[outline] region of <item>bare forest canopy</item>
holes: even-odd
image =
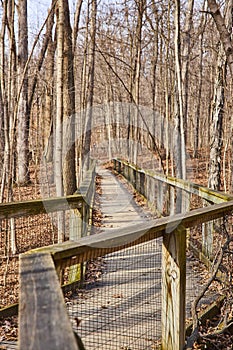
[[[2,0],[0,7],[0,202],[17,200],[25,197],[56,196],[73,194],[90,166],[90,159],[94,158],[104,162],[113,157],[120,156],[133,163],[182,178],[199,179],[212,188],[231,192],[233,183],[232,170],[232,108],[232,85],[233,63],[232,27],[233,1],[197,0],[120,0],[116,1],[96,0],[44,0],[39,2],[28,0]],[[33,186],[33,191],[27,190],[29,184]]]

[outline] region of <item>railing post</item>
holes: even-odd
[[[169,196],[167,204],[167,210],[166,215],[174,215],[175,213],[175,188],[173,186],[169,185],[168,188],[168,196]]]
[[[162,181],[158,181],[158,185],[157,190],[158,190],[157,197],[157,209],[159,213],[162,213],[163,211],[163,199],[164,201],[163,194],[163,183]]]
[[[213,221],[209,221],[209,222],[202,224],[202,252],[204,255],[206,257],[210,259],[212,258],[213,254]],[[204,206],[207,206],[214,203],[204,200]]]
[[[117,160],[115,159],[113,159],[113,168],[116,172],[117,164]]]
[[[56,272],[53,260],[50,254],[46,253],[36,253],[32,254],[24,254],[20,256],[20,292],[19,315],[19,350],[31,349],[35,350],[54,349],[61,350],[65,349],[74,350],[79,350],[68,316],[66,307]]]
[[[136,189],[136,169],[132,168],[132,184],[135,189]]]
[[[145,195],[145,173],[141,172],[139,173],[140,175],[140,191],[139,189],[140,194]]]
[[[129,181],[131,185],[135,188],[135,182],[134,171],[134,167],[133,169],[130,165],[129,168]]]
[[[122,165],[120,161],[116,161],[118,162],[118,168],[116,169],[119,174],[121,173],[121,169]]]
[[[139,193],[140,191],[140,174],[137,170],[136,172],[135,181],[135,188]]]
[[[127,180],[128,178],[128,165],[125,163],[124,162],[123,173],[124,176]]]
[[[186,278],[186,233],[184,228],[180,227],[169,233],[164,233],[163,237],[162,258],[162,350],[179,350],[183,349],[185,342],[185,300]]]

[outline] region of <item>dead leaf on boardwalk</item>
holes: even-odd
[[[120,294],[116,294],[111,297],[115,298],[123,298],[124,297],[122,293]]]

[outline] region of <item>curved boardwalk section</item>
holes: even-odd
[[[102,179],[102,185],[101,208],[103,216],[102,227],[107,228],[122,228],[133,224],[140,223],[148,220],[151,216],[135,203],[134,199],[133,194],[128,191],[122,182],[120,182],[108,169],[99,168],[98,172]]]
[[[155,349],[160,337],[161,291],[161,240],[154,240],[107,255],[97,261],[92,262],[93,273],[92,280],[85,284],[68,308],[72,319],[81,320],[77,331],[82,338],[87,350],[97,348],[109,350],[124,349]],[[113,230],[137,223],[146,222],[151,216],[135,203],[133,196],[125,187],[110,171],[101,168],[97,171],[102,178],[101,210],[103,217],[102,225],[104,229]]]
[[[159,349],[161,336],[161,261],[162,239],[156,239],[148,242],[129,247],[113,253],[106,255],[88,263],[88,276],[87,280],[68,304],[68,310],[75,330],[81,337],[87,350],[95,349],[112,350],[134,350]],[[150,219],[151,215],[135,203],[133,194],[129,192],[125,185],[108,170],[99,168],[98,172],[102,179],[102,194],[100,200],[100,204],[103,217],[102,228],[113,232],[127,226],[145,222]],[[197,286],[201,286],[201,277],[198,272],[194,273],[192,269],[192,261],[187,258],[187,296],[188,302],[186,302],[187,314],[190,308],[190,302],[198,291]]]

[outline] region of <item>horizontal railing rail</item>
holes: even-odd
[[[0,204],[0,228],[1,234],[0,243],[2,263],[1,269],[0,280],[1,290],[0,295],[1,299],[0,308],[0,313],[3,317],[17,313],[18,293],[18,264],[19,254],[36,247],[46,246],[59,242],[58,238],[57,215],[62,212],[63,226],[63,236],[65,240],[76,240],[82,237],[90,234],[93,203],[95,190],[96,162],[93,162],[90,169],[88,170],[80,187],[75,194],[62,197],[47,198],[18,202],[4,203]],[[72,274],[69,278],[71,283],[73,283],[80,278],[80,270],[77,275],[75,266]]]
[[[168,176],[149,170],[144,170],[124,160],[115,158],[113,161],[113,167],[115,171],[124,176],[131,185],[141,194],[145,197],[149,206],[153,208],[158,215],[173,215],[177,212],[184,212],[191,209],[191,196],[195,197],[198,201],[200,206],[208,206],[213,204],[229,202],[233,200],[233,195],[213,190],[201,185],[189,181]],[[197,253],[207,265],[210,265],[214,257],[214,226],[218,225],[218,223],[208,222],[207,224],[202,226],[202,235],[201,248],[200,252],[196,250],[195,243],[191,240],[189,243]]]
[[[190,193],[197,195],[202,198],[210,202],[215,204],[229,201],[233,200],[233,195],[214,190],[204,186],[185,180],[177,178],[170,176],[166,176],[162,174],[149,170],[144,170],[135,165],[127,162],[127,161],[115,158],[113,161],[114,165],[114,169],[121,173],[123,173],[126,178],[133,184],[135,183],[135,179],[133,177],[132,173],[128,173],[124,172],[124,167],[131,169],[136,172],[140,174],[145,175],[149,177],[157,180]]]
[[[0,220],[21,217],[40,214],[45,213],[49,213],[66,210],[72,208],[81,208],[84,198],[80,193],[63,197],[46,198],[44,199],[29,200],[20,202],[0,203]]]
[[[99,256],[100,252],[106,254],[120,249],[119,247],[125,248],[130,243],[134,242],[138,244],[142,242],[161,237],[168,231],[181,225],[184,228],[190,228],[196,225],[220,218],[233,212],[233,202],[227,202],[193,210],[184,214],[177,214],[173,216],[151,220],[147,223],[140,224],[129,226],[125,228],[109,231],[102,232],[101,235],[95,235],[84,237],[78,242],[69,242],[69,241],[54,245],[35,249],[25,253],[25,254],[44,253],[50,253],[57,265],[64,267],[67,265],[65,261],[71,258],[75,264],[76,260],[82,261],[86,259],[85,255],[92,249],[93,258]]]
[[[69,349],[76,349],[77,345],[73,343],[71,324],[68,328],[66,317],[64,325],[56,323],[65,311],[65,305],[57,284],[53,290],[47,286],[51,272],[54,278],[55,270],[60,271],[65,268],[86,261],[91,257],[95,258],[117,250],[123,249],[130,245],[134,245],[157,238],[163,237],[162,274],[162,349],[182,349],[184,345],[185,317],[185,262],[186,240],[185,228],[189,228],[201,223],[220,218],[233,212],[233,202],[227,202],[213,205],[205,208],[196,209],[187,213],[156,219],[150,222],[121,229],[81,238],[78,242],[67,242],[30,251],[20,256],[20,287],[21,299],[19,312],[20,316],[19,322],[20,326],[19,339],[20,349],[30,348],[32,344],[39,344],[34,349],[50,348],[59,337],[63,331],[70,335]],[[59,308],[55,312],[56,317],[53,322],[49,306],[45,313],[45,308],[54,298],[59,304]],[[34,332],[32,336],[30,331],[34,314],[38,314],[36,318],[37,323],[33,326]],[[34,283],[33,292],[29,286],[32,279]],[[48,293],[47,298],[42,297],[41,291]],[[64,343],[62,342],[56,349],[63,349]],[[43,315],[43,322],[39,320],[41,311]],[[42,333],[46,331],[51,333],[46,335]],[[169,339],[170,345],[166,343]],[[43,328],[46,323],[46,330]]]

